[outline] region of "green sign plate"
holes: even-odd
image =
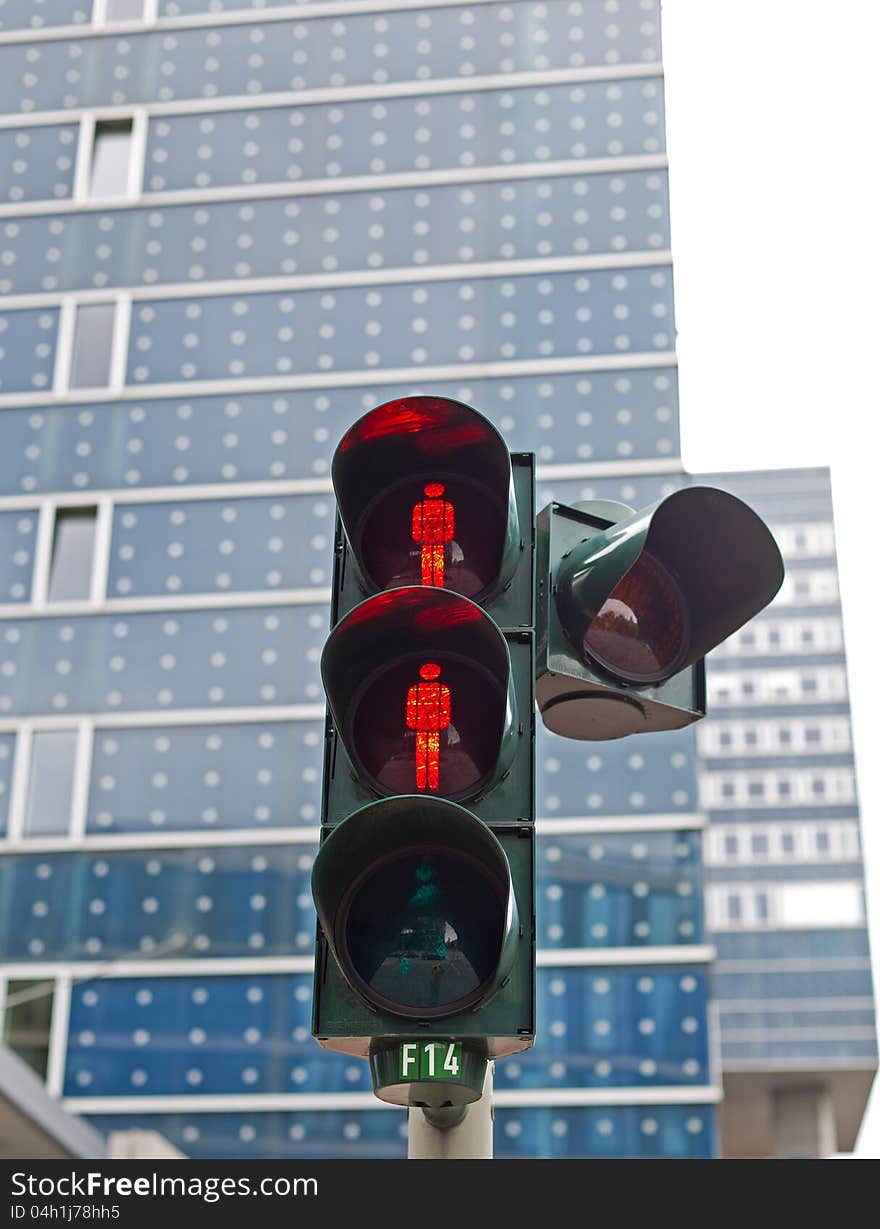
[[[400,1044],[398,1058],[398,1074],[401,1082],[433,1080],[453,1080],[458,1078],[462,1071],[462,1042],[438,1041],[404,1042]]]

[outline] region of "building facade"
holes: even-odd
[[[770,523],[786,561],[787,578],[777,598],[764,612],[712,654],[708,676],[710,712],[698,730],[701,807],[710,820],[705,842],[707,920],[717,951],[714,986],[721,1029],[725,1097],[721,1113],[721,1133],[726,1155],[753,1155],[772,1148],[774,1134],[788,1139],[785,1123],[795,1116],[804,1130],[791,1145],[800,1151],[821,1139],[823,1152],[853,1147],[877,1064],[877,1037],[865,906],[857,798],[829,475],[827,470],[796,470],[738,475],[712,475],[706,480],[744,498]]]
[[[334,511],[328,466],[336,440],[363,411],[410,390],[454,395],[492,418],[512,449],[537,453],[539,502],[605,497],[640,506],[681,485],[659,18],[657,0],[277,4],[225,0],[8,0],[0,6],[0,486],[0,807],[3,816],[0,952],[6,1039],[45,1076],[50,1093],[103,1130],[149,1125],[191,1156],[404,1156],[406,1119],[371,1096],[367,1065],[322,1052],[309,1035],[314,919],[308,876],[317,841],[324,707],[317,664],[327,627]],[[717,766],[691,730],[599,745],[538,734],[538,1043],[531,1052],[496,1065],[496,1156],[713,1156],[721,1077],[702,886],[703,829]]]

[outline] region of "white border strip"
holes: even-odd
[[[144,1113],[252,1112],[401,1109],[381,1101],[371,1093],[276,1094],[232,1094],[160,1096],[68,1097],[62,1100],[62,1109],[81,1114]],[[494,1104],[501,1108],[540,1106],[574,1107],[601,1106],[645,1106],[715,1104],[721,1100],[722,1090],[718,1086],[701,1085],[689,1087],[685,1086],[558,1089],[494,1090]]]
[[[711,945],[694,945],[642,947],[555,949],[538,949],[536,955],[538,967],[603,967],[613,965],[635,966],[660,964],[671,965],[711,963],[715,959],[716,949]]]
[[[378,83],[365,82],[348,86],[309,87],[297,90],[209,97],[186,97],[162,101],[146,102],[131,100],[123,104],[94,105],[38,111],[23,111],[0,115],[0,129],[71,123],[91,113],[99,120],[128,119],[136,108],[142,108],[149,118],[190,114],[214,114],[221,112],[366,101],[379,101],[402,97],[427,97],[453,93],[497,90],[663,77],[663,65],[658,61],[639,63],[498,73],[469,77],[464,75]]]
[[[636,251],[617,253],[602,253],[588,256],[539,257],[514,260],[465,262],[428,266],[402,266],[378,269],[358,269],[335,273],[171,283],[58,292],[42,292],[3,296],[3,311],[27,310],[60,306],[73,296],[78,307],[92,303],[106,304],[111,297],[135,302],[288,293],[322,290],[342,290],[373,286],[408,285],[462,280],[466,281],[661,267],[672,267],[672,252],[666,249],[655,251]]]
[[[45,980],[69,974],[73,984],[97,979],[104,980],[153,977],[192,977],[278,975],[312,973],[314,965],[312,956],[288,957],[258,957],[190,959],[184,958],[127,959],[99,962],[22,962],[0,965],[0,975],[12,980],[21,979]]]
[[[179,396],[237,395],[249,392],[283,392],[392,384],[420,385],[430,382],[605,371],[621,371],[677,367],[677,356],[673,350],[546,359],[500,360],[419,367],[371,368],[322,373],[314,372],[297,377],[267,376],[237,380],[223,379],[146,384],[117,390],[102,388],[72,390],[62,397],[45,392],[0,394],[0,408],[50,408],[55,405],[98,404],[103,401],[164,399]]]
[[[48,602],[41,606],[29,607],[22,603],[0,604],[0,620],[18,620],[23,617],[42,618],[153,612],[250,608],[255,607],[326,605],[331,597],[330,589],[305,589],[301,590],[265,590],[235,593],[231,592],[149,596],[138,598]],[[95,585],[102,583],[101,568],[95,568]]]
[[[437,9],[498,3],[498,0],[347,0],[343,3],[327,0],[313,4],[293,4],[261,9],[244,8],[215,12],[208,9],[176,16],[158,17],[158,0],[148,0],[152,15],[145,10],[141,18],[109,22],[106,17],[107,0],[95,0],[91,23],[15,29],[0,34],[0,44],[22,42],[143,33],[146,25],[159,31],[221,26],[248,25],[263,25],[285,21],[324,17],[403,12],[415,9]]]
[[[668,813],[647,815],[630,814],[620,815],[605,815],[592,818],[576,817],[555,817],[539,820],[541,836],[595,833],[599,834],[658,831],[701,830],[708,825],[708,817],[702,813]]]
[[[396,172],[304,180],[265,181],[249,185],[231,184],[212,187],[143,192],[139,182],[126,200],[74,196],[60,201],[43,198],[0,204],[0,217],[29,217],[72,213],[115,212],[134,209],[230,203],[348,193],[388,191],[497,182],[669,170],[666,154],[656,155],[627,155],[527,163],[491,164],[473,167],[457,167],[411,172]],[[147,139],[141,132],[143,122],[139,111],[135,117],[135,124],[141,123],[135,136],[139,143]],[[136,157],[143,164],[145,148],[133,155],[133,168],[137,169]]]
[[[28,978],[36,980],[46,980],[68,973],[74,983],[95,980],[164,977],[193,977],[283,975],[314,972],[314,955],[274,957],[129,958],[107,961],[46,961],[11,962],[0,966],[0,975],[12,979]],[[655,948],[661,954],[673,953],[672,958],[652,960],[644,948],[574,949],[571,954],[580,958],[569,961],[566,967],[603,967],[613,965],[663,965],[677,967],[708,963],[715,953],[712,947],[692,945],[679,948]],[[559,952],[539,949],[537,962],[540,967],[553,967],[558,963],[543,956],[557,957]],[[633,953],[634,959],[621,959],[621,953]]]
[[[171,486],[67,491],[62,493],[0,496],[0,511],[34,510],[36,506],[61,500],[64,507],[93,506],[100,495],[118,505],[215,500],[227,501],[251,498],[280,498],[287,496],[332,494],[332,483],[329,477]],[[541,465],[536,466],[536,482],[547,482],[558,480],[588,480],[600,477],[626,477],[674,474],[685,477],[678,457],[627,461],[583,462],[575,464]]]
[[[79,823],[79,832],[75,823],[70,836],[25,837],[0,841],[0,855],[127,851],[138,850],[150,851],[182,849],[186,850],[228,847],[284,846],[309,843],[317,845],[320,835],[320,828],[302,827],[214,830],[189,829],[169,831],[144,831],[129,833],[84,833],[83,815]]]
[[[170,830],[145,829],[133,832],[116,833],[86,832],[85,827],[89,768],[95,731],[89,720],[82,719],[78,724],[80,730],[75,768],[71,826],[69,833],[33,837],[24,835],[19,824],[11,825],[9,835],[0,841],[0,855],[146,850],[151,851],[179,849],[317,844],[320,838],[319,826],[252,827],[221,829],[194,827]],[[542,963],[562,965],[592,963],[594,949],[547,949]],[[644,949],[663,953],[658,959],[666,960],[670,952],[680,954],[684,949],[688,960],[703,960],[708,947],[693,945],[684,947],[606,949],[615,957],[619,951],[636,953],[639,962]],[[563,829],[546,830],[545,821],[538,819],[535,825],[536,837],[577,835],[583,831],[576,820]],[[614,827],[614,817],[608,817],[598,826],[586,830],[612,836],[620,831],[635,832],[649,828]],[[693,825],[677,823],[669,816],[669,821],[650,827],[672,832]],[[31,738],[36,724],[42,729],[42,723],[31,723],[27,726]],[[601,953],[597,963],[611,963]]]
[[[227,724],[285,722],[303,720],[325,720],[326,706],[322,703],[281,706],[257,706],[210,709],[143,710],[126,713],[119,712],[51,714],[35,717],[0,717],[0,733],[19,732],[38,726],[41,730],[68,729],[85,720],[91,722],[96,729],[170,727],[206,724],[220,726]]]
[[[72,984],[71,977],[64,972],[55,981],[52,1005],[46,1079],[46,1088],[49,1096],[58,1099],[63,1093],[68,1039]]]

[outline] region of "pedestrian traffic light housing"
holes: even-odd
[[[678,729],[702,717],[706,712],[704,656],[770,602],[782,583],[784,568],[778,549],[764,522],[743,502],[716,488],[695,486],[683,488],[641,511],[604,500],[567,506],[552,502],[538,517],[537,570],[538,577],[536,695],[544,724],[557,734],[576,739],[605,740],[641,731]]]
[[[531,1046],[535,1025],[534,843],[534,457],[509,454],[497,430],[473,409],[445,398],[417,396],[390,402],[365,415],[344,436],[333,459],[338,512],[330,633],[320,667],[328,704],[320,844],[311,881],[318,917],[312,1032],[324,1048],[369,1059],[375,1095],[394,1103],[438,1108],[463,1105],[481,1096],[486,1062]],[[433,1079],[434,1047],[447,1056]]]
[[[389,401],[366,414],[345,433],[334,454],[331,471],[339,518],[337,549],[342,556],[334,621],[368,596],[394,587],[420,585],[453,590],[485,607],[502,627],[533,626],[532,529],[534,523],[532,454],[510,454],[501,435],[487,419],[465,404],[445,397],[417,395]]]

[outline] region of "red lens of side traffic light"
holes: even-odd
[[[679,586],[669,570],[649,554],[644,552],[613,589],[589,625],[584,636],[584,649],[600,666],[617,676],[639,682],[661,681],[675,673],[687,653],[688,645],[687,607]]]

